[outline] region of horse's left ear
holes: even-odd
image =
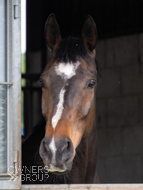
[[[81,34],[82,40],[83,40],[86,47],[89,52],[93,52],[91,51],[95,48],[97,41],[97,37],[98,39],[97,35],[97,31],[95,23],[91,16],[87,16],[87,17],[84,24],[82,31],[82,36]]]
[[[48,18],[45,25],[45,36],[47,45],[54,51],[61,40],[61,37],[60,30],[59,26],[57,22],[54,14],[51,14]]]

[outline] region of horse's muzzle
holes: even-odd
[[[53,137],[52,139],[50,138],[44,137],[41,143],[39,151],[40,155],[43,160],[44,164],[49,172],[51,172],[59,175],[65,173],[66,173],[71,170],[73,158],[74,158],[74,150],[72,142],[68,137],[63,137],[55,141]]]

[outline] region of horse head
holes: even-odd
[[[95,60],[96,53],[95,48],[97,40],[97,33],[96,26],[92,18],[88,16],[85,21],[80,38],[69,37],[62,40],[61,36],[59,26],[53,13],[48,18],[45,27],[45,36],[47,45],[52,49],[52,58],[46,66],[40,78],[40,82],[42,87],[42,113],[46,121],[45,136],[42,140],[41,143],[39,152],[45,166],[47,166],[49,171],[56,174],[64,174],[71,170],[73,161],[76,154],[76,150],[83,138],[88,138],[92,131],[95,121],[95,106],[97,82],[97,70]]]

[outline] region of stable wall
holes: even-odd
[[[105,40],[100,40],[97,45],[97,60],[101,68],[101,73],[102,77],[99,81],[97,92],[97,116],[98,142],[98,163],[97,168],[99,177],[102,183],[143,183],[143,33],[131,35],[107,39]]]

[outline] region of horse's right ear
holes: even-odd
[[[59,26],[57,22],[54,14],[50,14],[50,15],[47,20],[45,26],[45,37],[47,45],[54,51],[61,40],[61,37],[60,30]]]
[[[84,43],[86,47],[89,52],[93,52],[91,51],[95,48],[97,41],[97,37],[98,39],[97,35],[97,31],[95,23],[91,16],[88,15],[85,21],[82,31],[82,36],[81,34]]]

